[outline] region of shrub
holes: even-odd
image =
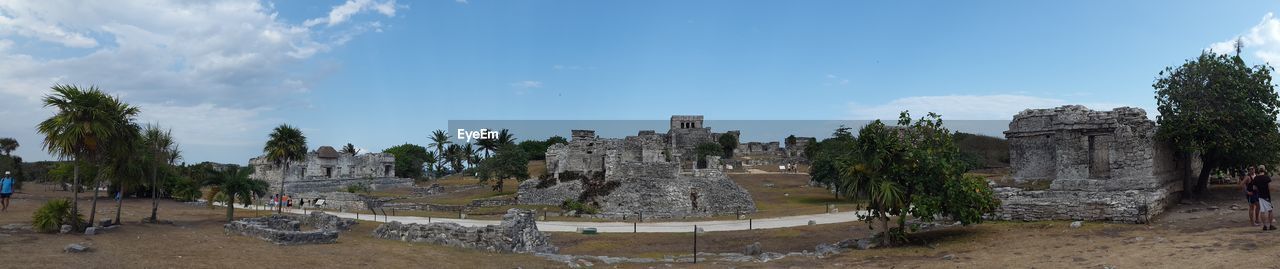
[[[562,202],[561,208],[567,211],[576,211],[581,214],[597,214],[598,210],[590,205],[582,203],[575,200],[569,199]]]
[[[346,192],[353,193],[368,193],[369,191],[369,187],[365,185],[361,184],[352,184],[354,185],[350,185],[346,186]]]
[[[57,199],[49,201],[35,211],[32,218],[33,226],[38,232],[51,233],[59,231],[63,224],[69,224],[73,221],[72,217],[74,213],[72,209],[71,201],[67,199]],[[74,216],[79,218],[81,223],[84,223],[83,216]]]

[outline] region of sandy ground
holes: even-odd
[[[905,247],[848,251],[825,259],[791,258],[765,263],[633,264],[616,267],[637,268],[695,267],[700,268],[1103,268],[1109,266],[1117,268],[1280,268],[1280,231],[1265,231],[1250,225],[1244,212],[1231,207],[1245,205],[1232,186],[1216,186],[1212,198],[1178,205],[1150,224],[1121,224],[1090,222],[1075,230],[1065,222],[990,222],[974,226],[914,234],[915,242]],[[529,255],[497,254],[429,245],[380,240],[367,236],[378,224],[366,222],[343,234],[336,245],[278,246],[253,238],[224,234],[221,228],[224,210],[164,201],[161,206],[161,219],[175,221],[172,225],[138,223],[149,210],[149,199],[126,200],[124,227],[95,236],[39,234],[27,231],[0,230],[0,259],[4,268],[351,268],[559,268],[565,266]],[[711,252],[732,252],[758,240],[766,251],[783,252],[811,250],[813,245],[868,235],[865,224],[853,223],[748,231],[710,232],[700,236],[700,250]],[[568,254],[655,257],[686,252],[691,234],[635,234],[581,235],[553,232],[551,240]],[[43,186],[29,184],[30,191],[16,195],[11,211],[0,212],[0,224],[28,223],[33,209],[46,199],[70,196],[67,192],[54,192]],[[91,253],[69,254],[61,251],[68,243],[80,243],[93,247]],[[113,214],[114,205],[103,203],[99,214]],[[237,211],[242,216],[252,216],[256,213]]]
[[[143,217],[149,215],[150,199],[130,199],[125,202],[122,227],[96,236],[43,234],[26,231],[0,230],[0,268],[374,268],[553,268],[563,266],[530,255],[498,254],[421,244],[414,244],[376,239],[369,236],[377,223],[360,223],[355,229],[343,233],[335,245],[278,246],[255,238],[223,234],[225,209],[190,205],[162,200],[159,219],[175,221],[172,225],[139,223]],[[48,186],[28,185],[26,192],[17,194],[8,212],[0,212],[0,225],[12,223],[29,223],[33,211],[43,201],[53,197],[69,197],[71,193],[50,191]],[[71,243],[80,243],[91,247],[93,252],[73,254],[62,253],[63,247]],[[99,214],[114,214],[114,204],[106,205],[100,200]],[[251,212],[237,210],[237,216],[254,216]],[[83,211],[88,212],[87,199],[81,201]]]

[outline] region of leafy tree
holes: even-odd
[[[224,203],[227,209],[227,221],[229,222],[233,220],[234,205],[238,200],[241,204],[248,205],[252,204],[253,197],[263,197],[268,191],[269,187],[267,182],[260,180],[248,178],[252,172],[252,168],[233,165],[217,172],[216,175],[210,178],[206,181],[206,185],[213,186],[217,186],[216,191],[225,197]]]
[[[131,186],[135,186],[141,183],[141,179],[145,177],[146,151],[146,145],[141,141],[140,136],[127,144],[123,144],[109,157],[104,170],[115,190],[109,193],[110,196],[120,195],[121,199],[117,200],[116,216],[113,220],[115,224],[120,224],[120,218],[123,200],[126,191]]]
[[[0,151],[2,151],[5,156],[12,156],[11,152],[15,150],[20,146],[17,140],[13,138],[0,138]]]
[[[347,143],[341,150],[340,152],[343,153],[348,154],[352,156],[356,156],[359,152],[359,151],[353,144],[349,143]]]
[[[726,159],[732,158],[734,150],[738,147],[739,143],[739,136],[726,133],[722,135],[718,138],[718,142],[722,149],[722,157]]]
[[[423,166],[427,173],[427,176],[433,178],[437,176],[439,171],[436,165],[439,161],[438,157],[435,152],[428,151],[424,156],[423,161]]]
[[[499,148],[509,144],[514,144],[515,136],[507,129],[501,129],[495,137],[480,139],[477,144],[484,153],[484,158],[490,158],[490,153],[495,151]]]
[[[699,167],[706,167],[706,156],[722,156],[724,153],[721,145],[716,143],[712,143],[708,142],[708,143],[699,144],[699,145],[695,147],[694,152]]]
[[[556,144],[566,144],[569,142],[564,137],[558,136],[550,136],[545,142],[548,146]]]
[[[897,127],[890,127],[877,120],[861,129],[851,148],[843,149],[843,153],[828,147],[837,144],[828,142],[845,141],[844,128],[837,130],[836,140],[826,140],[815,153],[816,161],[830,161],[838,173],[833,175],[823,173],[822,177],[836,176],[837,180],[825,179],[838,185],[837,189],[852,199],[865,201],[868,214],[860,217],[870,225],[879,223],[881,244],[890,245],[905,238],[907,218],[914,217],[927,222],[938,216],[947,217],[968,224],[980,222],[982,215],[993,211],[1000,204],[983,178],[965,175],[965,167],[950,131],[943,127],[940,117],[932,113],[915,122],[903,111]],[[897,216],[897,227],[890,227],[889,222]]]
[[[446,147],[444,161],[449,165],[452,172],[455,173],[461,172],[464,167],[464,163],[470,158],[471,153],[458,144],[451,144]]]
[[[809,172],[812,181],[819,183],[829,188],[839,197],[843,190],[839,189],[842,176],[840,175],[839,168],[852,161],[856,152],[853,150],[856,140],[850,131],[851,128],[842,126],[833,133],[831,137],[805,148],[805,152],[806,156],[811,156],[811,165]]]
[[[383,150],[384,153],[392,154],[396,160],[396,167],[395,171],[398,176],[417,179],[423,177],[424,164],[430,159],[435,157],[430,155],[426,148],[416,145],[406,143]]]
[[[530,160],[544,160],[547,149],[550,144],[544,141],[532,140],[526,140],[518,143],[518,147],[526,153]]]
[[[1154,84],[1158,111],[1157,122],[1160,126],[1157,137],[1170,143],[1183,154],[1199,154],[1203,165],[1195,182],[1183,182],[1187,190],[1183,196],[1201,195],[1206,192],[1209,177],[1215,169],[1226,167],[1240,167],[1248,165],[1276,163],[1280,142],[1276,118],[1280,111],[1280,101],[1272,85],[1271,67],[1264,65],[1247,66],[1241,57],[1238,49],[1235,55],[1217,54],[1206,50],[1198,58],[1187,61],[1178,67],[1168,67],[1162,71]]]
[[[78,213],[78,196],[80,189],[79,165],[82,161],[96,164],[102,160],[102,156],[120,137],[137,134],[135,129],[122,128],[122,125],[130,123],[139,112],[138,108],[128,105],[92,86],[84,90],[76,86],[59,84],[52,87],[53,94],[43,97],[44,107],[54,107],[57,111],[53,116],[36,125],[38,132],[44,135],[43,147],[49,153],[60,158],[73,160],[72,185],[77,187],[73,190],[72,210]],[[78,219],[73,219],[73,224],[78,230],[81,226]]]
[[[281,124],[274,129],[265,145],[263,150],[267,158],[274,161],[276,165],[283,165],[281,176],[280,188],[277,194],[282,196],[285,192],[284,183],[288,173],[289,162],[297,161],[301,161],[306,158],[307,148],[306,138],[298,128],[285,124]],[[277,213],[282,213],[282,208],[277,206]]]
[[[505,179],[513,178],[519,181],[523,181],[529,177],[528,168],[528,157],[521,147],[512,144],[508,144],[498,149],[494,157],[484,159],[480,164],[478,168],[478,172],[481,182],[486,182],[494,180],[493,191],[502,192]]]

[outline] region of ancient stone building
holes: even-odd
[[[1179,159],[1169,145],[1155,139],[1156,126],[1142,109],[1125,107],[1107,111],[1094,111],[1081,106],[1065,106],[1051,109],[1028,109],[1016,115],[1005,133],[1010,145],[1011,181],[1002,183],[996,190],[1002,204],[995,217],[1002,219],[1035,220],[1059,219],[1098,220],[1125,222],[1144,222],[1161,213],[1170,202],[1177,199],[1183,189],[1183,179],[1192,176],[1199,166],[1198,161],[1191,159]]]
[[[714,143],[720,135],[703,126],[701,116],[672,116],[671,128],[665,135],[649,130],[639,131],[636,135],[623,138],[599,138],[591,130],[573,130],[568,144],[551,145],[546,154],[547,175],[539,180],[527,180],[521,184],[518,201],[522,204],[547,205],[559,205],[567,200],[583,200],[599,207],[603,214],[626,215],[643,215],[647,218],[698,216],[755,212],[755,206],[749,194],[725,175],[720,169],[719,156],[702,156],[700,163],[692,150],[701,143]]]
[[[338,152],[329,146],[323,146],[314,151],[308,152],[304,161],[289,163],[287,172],[279,165],[263,156],[255,157],[248,162],[254,169],[254,173],[249,177],[267,181],[273,194],[280,188],[280,179],[285,177],[285,191],[292,194],[308,192],[324,192],[341,190],[351,185],[362,185],[374,189],[390,187],[407,187],[412,185],[412,179],[395,178],[395,157],[388,153],[369,153],[354,155]]]

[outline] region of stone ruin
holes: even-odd
[[[1003,202],[994,217],[1006,220],[1098,220],[1137,223],[1145,223],[1179,198],[1185,178],[1193,177],[1199,166],[1199,161],[1193,158],[1178,158],[1170,145],[1155,139],[1157,125],[1147,117],[1144,109],[1124,107],[1108,111],[1094,111],[1082,106],[1063,106],[1051,109],[1028,109],[1016,115],[1005,133],[1010,145],[1011,182],[997,182],[996,194]]]
[[[599,216],[612,217],[639,216],[645,218],[670,218],[751,213],[757,209],[749,193],[727,177],[721,169],[719,156],[695,157],[694,148],[701,143],[715,143],[720,135],[703,126],[701,116],[672,116],[671,129],[664,135],[648,130],[620,139],[598,138],[592,130],[573,130],[571,140],[566,144],[551,145],[546,154],[547,175],[537,180],[526,180],[519,186],[518,203],[528,205],[559,205],[571,199],[600,209]]]
[[[734,160],[730,160],[725,162],[747,167],[758,166],[791,165],[803,163],[808,163],[807,156],[803,155],[806,147],[817,142],[816,138],[812,137],[799,137],[791,136],[783,144],[776,141],[768,142],[750,142],[740,143],[734,150]]]
[[[341,218],[321,212],[313,212],[307,215],[296,215],[278,214],[265,217],[247,218],[236,220],[224,225],[224,231],[229,234],[237,234],[254,237],[281,245],[320,244],[335,243],[340,232],[348,230],[358,223],[353,220]],[[303,225],[315,229],[303,231]]]
[[[533,211],[512,208],[508,210],[499,225],[489,225],[482,227],[466,227],[453,223],[407,224],[394,221],[380,225],[371,235],[376,238],[404,241],[414,243],[425,243],[506,253],[555,253],[559,250],[550,243],[549,236],[545,233],[538,231]]]
[[[304,161],[288,163],[288,171],[283,171],[284,167],[263,156],[252,158],[248,164],[255,169],[250,178],[268,181],[271,193],[278,193],[283,176],[287,194],[296,194],[310,192],[325,192],[342,191],[353,185],[361,185],[373,190],[389,188],[408,187],[413,186],[413,179],[397,178],[395,174],[395,157],[388,153],[368,153],[356,155],[340,153],[330,146],[323,146],[308,153]]]

